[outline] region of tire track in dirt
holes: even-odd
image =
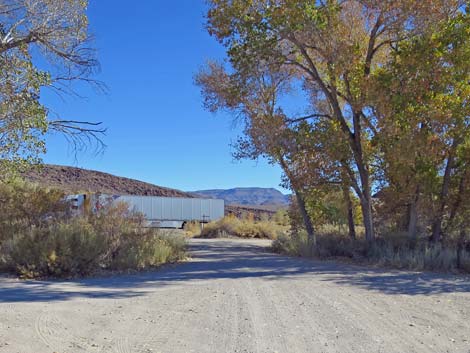
[[[294,281],[289,284],[289,289],[284,288],[284,284],[274,289],[272,285],[268,287],[273,294],[274,297],[279,298],[279,309],[281,317],[289,317],[292,319],[286,324],[287,329],[293,330],[297,329],[303,338],[303,349],[308,350],[308,347],[319,347],[321,352],[337,352],[348,351],[352,348],[339,343],[337,338],[340,332],[346,331],[344,322],[335,320],[334,316],[336,311],[334,304],[318,296],[318,293],[300,293],[297,285]]]
[[[246,304],[251,314],[255,328],[255,334],[259,343],[257,348],[260,353],[277,351],[282,352],[288,352],[290,337],[289,330],[286,330],[285,323],[290,317],[282,317],[279,313],[278,304],[273,301],[272,293],[266,293],[266,287],[255,284],[252,279],[246,279],[244,289],[244,295],[246,300]]]
[[[43,312],[37,318],[35,324],[35,331],[40,340],[48,347],[57,352],[62,351],[65,345],[68,348],[73,349],[73,351],[96,352],[98,351],[98,345],[89,343],[87,338],[81,337],[73,334],[63,323],[59,317],[54,314]]]
[[[323,282],[322,284],[317,286],[314,294],[316,302],[321,302],[323,307],[331,306],[332,310],[328,310],[328,316],[330,320],[339,323],[348,323],[348,326],[358,329],[365,334],[365,338],[369,341],[375,340],[379,344],[377,349],[384,352],[427,352],[431,349],[444,349],[448,342],[442,347],[436,347],[432,339],[423,340],[421,332],[417,332],[417,325],[413,323],[415,317],[421,312],[416,310],[420,305],[413,300],[414,305],[410,305],[411,298],[404,296],[394,297],[390,306],[390,298],[376,293],[372,298],[366,290],[343,293],[333,284]],[[434,331],[445,334],[449,330],[443,326],[442,321],[435,324]],[[303,289],[294,291],[307,300]],[[332,306],[330,300],[335,300]]]
[[[469,333],[470,329],[470,279],[441,275],[425,275],[397,271],[377,270],[332,263],[323,263],[279,256],[255,249],[259,241],[219,240],[194,240],[192,261],[143,275],[63,282],[45,287],[44,291],[68,290],[79,294],[63,300],[36,300],[10,302],[7,296],[2,299],[2,289],[23,293],[29,290],[28,284],[7,279],[0,279],[0,309],[4,325],[0,324],[0,337],[8,337],[9,347],[0,347],[1,352],[44,353],[58,352],[77,353],[83,352],[120,353],[331,353],[425,353],[429,352],[470,353]],[[113,290],[110,296],[95,296],[101,288]],[[423,277],[426,282],[416,284]],[[451,287],[454,293],[445,292]]]
[[[130,347],[129,340],[127,337],[125,337],[117,340],[116,348],[116,352],[119,353],[132,353],[132,351]]]
[[[316,313],[318,317],[317,323],[321,323],[316,327],[326,334],[326,339],[333,352],[349,349],[355,351],[366,352],[370,350],[376,350],[380,352],[387,343],[383,336],[393,332],[392,338],[401,337],[399,342],[396,342],[394,348],[388,347],[390,352],[401,352],[406,351],[412,353],[404,348],[413,343],[413,339],[409,337],[409,333],[405,335],[403,331],[393,322],[389,322],[377,311],[373,309],[374,304],[367,302],[367,298],[356,294],[344,294],[332,285],[325,283],[321,283],[315,286],[315,291],[310,295],[305,294],[306,288],[301,288],[306,285],[300,282],[299,287],[294,291],[304,303],[315,303],[318,309]],[[360,345],[354,346],[354,341],[358,341],[359,338]]]
[[[207,289],[200,286],[191,286],[192,290],[186,292],[181,296],[175,297],[172,293],[168,294],[164,291],[154,293],[146,299],[146,303],[154,303],[148,306],[136,304],[141,310],[133,309],[134,325],[124,333],[127,341],[127,352],[121,349],[114,353],[141,352],[149,352],[149,349],[159,352],[174,352],[165,348],[169,346],[175,346],[176,352],[182,344],[177,342],[178,337],[176,333],[184,329],[188,326],[194,325],[195,330],[201,331],[201,321],[196,318],[203,312],[200,308],[204,308],[203,302],[207,299]],[[124,328],[119,331],[125,331]]]

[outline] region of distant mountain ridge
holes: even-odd
[[[193,191],[192,194],[197,196],[215,198],[223,199],[227,204],[232,205],[266,206],[273,205],[280,206],[284,206],[288,205],[290,196],[282,194],[279,190],[272,188],[248,187],[236,187],[238,188],[226,189],[217,189]]]
[[[71,194],[85,192],[100,192],[106,194],[135,195],[146,196],[179,197],[191,198],[196,197],[221,198],[226,200],[226,214],[232,214],[238,217],[242,217],[248,212],[254,214],[256,219],[261,219],[263,214],[271,215],[279,208],[286,206],[288,197],[275,189],[257,188],[237,188],[229,190],[207,190],[200,193],[191,193],[152,184],[129,178],[116,176],[108,173],[68,166],[44,164],[39,168],[32,169],[24,173],[23,177],[29,181],[47,187],[57,188]]]

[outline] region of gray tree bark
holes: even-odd
[[[348,226],[348,230],[349,236],[353,239],[357,238],[356,237],[355,225],[354,220],[353,205],[350,194],[350,190],[348,186],[343,184],[343,194],[347,209]]]
[[[418,216],[417,205],[419,198],[420,189],[418,185],[415,192],[415,194],[409,205],[408,216],[408,235],[410,239],[415,240],[416,240],[417,234],[417,226]]]
[[[448,156],[442,183],[440,195],[440,202],[438,211],[433,222],[431,240],[434,242],[438,242],[441,240],[442,232],[442,224],[445,210],[447,203],[451,178],[451,172],[454,166],[455,153],[456,149],[459,144],[458,140],[454,139],[451,149]]]

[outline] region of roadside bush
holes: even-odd
[[[292,256],[299,256],[308,257],[311,253],[312,248],[308,244],[306,237],[298,237],[298,234],[289,235],[285,234],[278,237],[272,244],[272,251],[276,253],[289,255]]]
[[[288,210],[284,209],[278,209],[274,215],[273,214],[272,220],[279,225],[286,226],[286,227],[290,225],[290,219],[289,217]]]
[[[390,235],[380,238],[371,246],[362,238],[354,240],[344,235],[321,234],[317,235],[317,244],[314,249],[308,241],[306,233],[301,232],[290,235],[285,235],[275,240],[272,245],[272,250],[277,253],[287,254],[293,256],[311,257],[321,259],[348,259],[354,262],[376,264],[387,267],[414,270],[449,271],[461,271],[470,273],[470,251],[451,245],[434,244],[424,240],[412,242],[401,234]]]
[[[200,222],[196,221],[193,221],[185,223],[183,228],[185,232],[185,235],[189,237],[195,237],[200,235],[201,233],[201,226]]]
[[[130,211],[128,205],[124,203],[119,203],[112,206],[107,206],[99,210],[97,213],[88,215],[87,220],[96,232],[105,236],[107,241],[106,248],[106,253],[102,255],[108,262],[117,255],[116,254],[126,240],[134,235],[137,237],[145,235],[144,220],[143,215]]]
[[[25,278],[45,277],[50,276],[58,277],[65,276],[87,275],[98,268],[102,262],[103,256],[107,249],[107,239],[103,234],[99,234],[85,219],[77,218],[65,223],[59,223],[42,227],[37,227],[14,234],[4,244],[2,248],[4,268]]]
[[[204,238],[217,238],[231,236],[235,236],[235,234],[239,234],[238,230],[242,222],[237,218],[233,216],[229,215],[215,222],[210,222],[212,223],[205,224],[200,236]]]
[[[36,185],[25,182],[19,179],[14,179],[7,182],[0,182],[0,243],[12,234],[31,227],[38,227],[46,226],[51,220],[64,219],[67,215],[67,204],[63,201],[64,193],[58,190],[40,187]]]
[[[143,234],[123,236],[123,241],[111,261],[109,268],[118,270],[135,269],[143,269],[151,267],[155,267],[167,263],[172,263],[181,260],[185,257],[185,251],[186,243],[182,236],[174,234],[162,235],[152,229],[147,229]]]
[[[271,221],[256,221],[253,219],[239,219],[233,216],[227,216],[218,221],[209,223],[205,225],[201,233],[201,237],[206,238],[217,238],[230,236],[234,236],[244,238],[256,238],[275,239],[279,236],[285,233],[287,228]]]
[[[143,215],[130,211],[125,203],[106,207],[95,214],[71,217],[60,193],[55,191],[42,190],[38,187],[22,183],[8,185],[0,184],[0,197],[9,204],[0,206],[1,237],[0,242],[0,270],[11,272],[24,278],[85,276],[100,270],[138,270],[180,260],[185,256],[185,238],[174,234],[165,235],[154,229],[145,228]],[[35,201],[28,200],[24,201],[25,206],[21,207],[21,199],[30,197],[25,193],[30,190]],[[34,210],[33,204],[39,204],[38,210]]]

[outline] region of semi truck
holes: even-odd
[[[85,194],[71,195],[67,196],[67,200],[70,204],[73,212],[79,213],[86,212],[97,212],[104,207],[122,202],[128,205],[129,209],[143,214],[149,227],[168,228],[182,228],[186,222],[197,221],[201,223],[206,223],[223,218],[225,209],[224,200],[220,199],[192,198],[161,197],[153,196],[117,195],[97,194]]]

